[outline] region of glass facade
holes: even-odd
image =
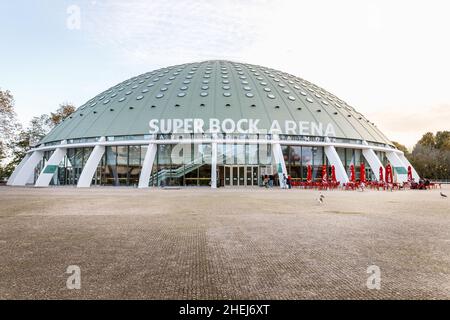
[[[148,186],[211,186],[211,171],[212,149],[210,142],[203,144],[157,144],[157,150]],[[263,144],[235,143],[217,144],[217,180],[219,185],[226,185],[226,172],[229,171],[231,176],[249,180],[245,185],[258,185],[259,175],[271,172],[276,175],[276,168],[267,172],[267,168],[273,167],[272,144]],[[105,152],[93,176],[92,185],[119,186],[137,186],[148,146],[144,145],[132,145],[128,146],[105,146]],[[287,171],[293,180],[306,181],[308,165],[312,167],[314,180],[320,181],[322,177],[322,166],[327,164],[329,176],[331,173],[331,168],[324,151],[324,147],[281,145]],[[59,165],[57,172],[51,181],[50,185],[77,185],[79,178],[86,163],[94,147],[68,149],[66,155]],[[360,178],[360,169],[361,163],[365,163],[366,169],[366,176],[369,180],[375,178],[360,149],[353,149],[335,148],[350,178],[350,166],[354,164],[356,180]],[[35,182],[51,156],[54,151],[47,151],[35,171]],[[384,152],[376,152],[383,164],[387,165],[387,160]],[[236,170],[236,174],[231,174],[232,170]]]
[[[307,171],[308,166],[311,166],[314,180],[322,180],[322,166],[328,164],[323,147],[287,146],[282,146],[282,149],[287,171],[293,180],[306,181],[307,177]]]
[[[370,167],[369,163],[367,161],[364,157],[360,149],[353,149],[335,148],[342,162],[349,177],[351,176],[351,165],[353,164],[355,168],[355,179],[358,180],[360,179],[361,171],[361,165],[363,162],[365,166],[366,176],[366,180],[375,180],[375,176],[373,172]]]

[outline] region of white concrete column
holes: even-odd
[[[326,156],[332,166],[333,164],[334,168],[335,166],[336,180],[342,184],[347,183],[349,182],[349,178],[346,171],[344,166],[334,146],[325,146],[324,148]]]
[[[378,181],[380,181],[380,167],[383,167],[383,173],[384,171],[384,167],[381,161],[374,151],[373,149],[362,149],[362,154],[369,164],[369,165],[377,180]]]
[[[149,186],[149,181],[152,171],[153,165],[155,158],[157,150],[157,144],[149,144],[144,160],[140,176],[138,188],[148,188]]]
[[[281,146],[279,142],[277,142],[272,144],[272,151],[276,167],[276,171],[278,172],[278,175],[280,183],[280,188],[284,187],[283,186],[283,182],[282,180],[283,178],[283,173],[287,177],[288,175],[283,155]],[[274,140],[278,140],[278,136],[274,136]]]
[[[362,149],[362,153],[364,157],[369,164],[369,165],[377,180],[379,182],[382,178],[384,181],[384,177],[380,177],[380,167],[383,167],[383,174],[384,172],[384,168],[383,164],[373,149]],[[369,144],[365,141],[363,141],[364,146]]]
[[[386,152],[386,155],[392,167],[394,176],[396,179],[398,183],[406,182],[408,181],[407,174],[407,168],[402,161],[398,155],[396,151],[389,151],[391,152]],[[396,168],[403,168],[406,173],[404,174],[399,173],[394,169]]]
[[[46,165],[45,167],[40,174],[39,177],[36,182],[35,187],[48,187],[51,180],[54,175],[57,171],[59,164],[66,154],[67,149],[65,148],[57,148],[53,153],[49,160],[48,160]]]
[[[398,153],[398,155],[400,159],[403,163],[406,168],[408,168],[408,166],[410,166],[412,170],[412,176],[417,183],[420,179],[420,177],[416,170],[414,168],[409,161],[404,155],[403,153]]]
[[[9,178],[7,182],[7,185],[13,185],[13,182],[17,175],[20,171],[21,169],[28,160],[30,158],[31,154],[32,153],[27,153],[21,161],[16,167],[15,169]]]
[[[102,158],[105,151],[105,146],[100,145],[96,145],[94,148],[87,161],[80,176],[77,184],[77,188],[87,188],[91,186],[92,180],[95,173],[97,169],[98,165]],[[99,138],[99,142],[105,141],[105,137]]]
[[[36,167],[39,162],[43,159],[44,153],[43,151],[34,151],[29,157],[16,174],[15,178],[14,179],[11,184],[13,186],[25,186],[30,179],[33,175]]]
[[[216,142],[212,142],[211,151],[212,149],[211,168],[211,188],[215,189],[216,187],[217,189],[217,144]]]

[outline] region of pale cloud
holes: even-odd
[[[445,105],[433,106],[425,106],[424,110],[407,110],[409,109],[399,110],[394,108],[389,112],[381,112],[370,114],[371,120],[379,124],[379,128],[394,141],[398,141],[404,144],[409,148],[413,147],[415,143],[419,140],[424,133],[429,131],[434,133],[438,131],[450,130],[450,104]]]
[[[264,16],[268,14],[271,6],[264,1],[144,1],[137,0],[125,1],[113,0],[98,4],[94,7],[89,7],[86,11],[87,28],[92,39],[100,45],[111,46],[125,59],[126,63],[153,64],[175,63],[224,57],[237,58],[244,47],[254,45],[255,41],[259,39],[258,32],[259,16],[252,12],[258,12]]]
[[[163,66],[210,59],[226,59],[259,64],[286,71],[314,82],[345,100],[376,123],[391,138],[411,146],[423,132],[449,129],[450,118],[447,110],[450,103],[450,61],[450,42],[446,40],[450,29],[450,20],[447,16],[450,9],[449,1],[427,1],[347,0],[341,1],[325,0],[311,1],[255,0],[241,1],[197,0],[179,1],[110,0],[83,7],[85,21],[83,25],[91,41],[116,54],[118,63],[123,67],[141,68],[143,72]]]

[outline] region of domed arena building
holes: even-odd
[[[391,164],[396,182],[407,182],[408,160],[376,126],[344,101],[323,89],[303,79],[287,73],[256,65],[224,61],[205,61],[163,68],[137,76],[118,84],[93,98],[80,107],[30,150],[9,179],[8,185],[21,186],[31,184],[40,187],[52,185],[69,185],[83,187],[106,185],[146,187],[157,186],[232,186],[239,187],[260,186],[265,175],[280,177],[290,175],[293,181],[305,181],[312,170],[312,179],[322,179],[324,165],[343,184],[348,182],[351,168],[359,176],[362,164],[368,179],[380,180],[380,168]],[[414,179],[419,180],[418,175],[412,167]]]

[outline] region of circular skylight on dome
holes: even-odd
[[[164,94],[162,93],[160,93],[156,95],[156,99],[157,97],[158,99],[164,97]]]
[[[186,92],[180,92],[176,95],[179,97],[183,97],[186,96]]]
[[[204,97],[208,96],[208,92],[202,92],[201,91],[200,96]]]
[[[229,92],[225,92],[222,94],[226,97],[230,97],[231,95],[231,93]]]
[[[247,94],[246,92],[246,97],[250,98],[254,97],[254,94],[250,92],[248,92]]]

